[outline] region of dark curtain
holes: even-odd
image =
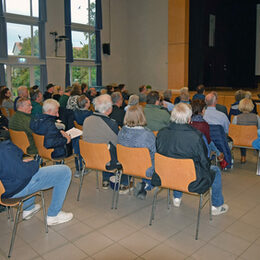
[[[0,58],[6,58],[8,57],[7,42],[7,36],[6,23],[5,18],[3,14],[3,4],[1,0],[0,5]],[[5,72],[4,68],[4,64],[0,64],[0,85],[6,85]]]
[[[68,86],[70,86],[70,65],[68,64],[66,64],[66,68],[65,79],[65,88]]]
[[[102,75],[101,56],[101,46],[100,31],[102,28],[102,11],[101,0],[96,0],[96,23],[95,27],[96,41],[96,63],[97,67],[96,74],[96,78],[97,86],[102,86]]]
[[[72,45],[71,28],[71,1],[69,0],[64,0],[65,18],[65,33],[66,37],[70,40],[66,40],[66,62],[73,62],[73,52]]]
[[[44,65],[40,65],[40,89],[42,93],[45,91],[45,87],[47,86],[48,82],[47,72],[47,68],[45,64]]]
[[[5,74],[4,64],[0,64],[0,85],[6,85]]]

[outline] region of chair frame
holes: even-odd
[[[82,130],[81,131],[83,130],[83,126],[78,124],[76,120],[74,120],[74,123],[73,121],[75,128]]]
[[[194,177],[194,181],[196,177],[195,167],[192,159],[176,159],[164,156],[160,154],[156,153],[155,156],[155,169],[156,173],[160,176],[162,183],[161,188],[157,187],[155,188],[152,206],[152,209],[150,217],[149,225],[151,225],[155,217],[156,202],[158,193],[164,188],[168,188],[168,194],[167,198],[168,202],[168,209],[170,205],[170,190],[179,190],[185,193],[192,195],[200,195],[197,219],[195,236],[195,240],[198,239],[200,220],[201,211],[205,205],[209,202],[209,219],[212,220],[212,210],[211,197],[212,193],[211,186],[204,194],[193,193],[188,191],[188,186],[190,182],[189,176],[183,183],[183,188],[180,187],[180,183],[177,184],[178,189],[174,185],[169,185],[166,183],[164,183],[164,179],[162,175],[160,175],[161,171],[157,168],[160,161],[164,160],[164,164],[168,169],[163,169],[165,175],[171,175],[170,169],[175,169],[175,175],[179,174],[185,176],[184,174],[186,169],[182,167],[174,167],[172,166],[175,164],[178,166],[177,163],[179,162],[183,163],[180,165],[187,165],[187,169],[193,172]],[[165,163],[166,160],[170,163],[168,164]]]
[[[12,234],[9,250],[8,255],[8,259],[9,257],[10,259],[13,248],[18,225],[19,223],[19,219],[23,203],[25,201],[30,198],[34,196],[39,195],[41,196],[42,205],[43,213],[45,228],[46,233],[48,233],[48,229],[46,213],[45,206],[44,194],[42,190],[37,192],[23,197],[17,198],[1,198],[2,195],[5,191],[5,189],[1,181],[0,182],[0,204],[1,204],[8,207],[8,218],[9,216],[9,207],[14,208],[12,207],[17,207],[17,210],[14,224]]]
[[[115,183],[113,193],[111,209],[116,209],[115,205],[115,201],[116,183],[120,182],[121,175],[121,171],[117,169],[113,170],[108,170],[106,169],[106,165],[111,159],[108,144],[102,143],[90,143],[80,139],[79,141],[80,153],[82,157],[83,161],[83,167],[80,176],[80,181],[78,193],[77,197],[77,201],[79,201],[81,191],[84,177],[84,172],[86,168],[91,169],[96,171],[96,189],[99,190],[99,181],[98,172],[100,171],[104,171],[109,172],[115,174]]]
[[[22,150],[24,154],[28,155],[27,153],[27,149],[30,145],[28,138],[25,132],[23,131],[18,131],[10,129],[9,128],[9,132],[12,142]]]

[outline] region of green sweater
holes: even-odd
[[[170,114],[164,109],[157,105],[151,104],[146,104],[145,108],[144,109],[144,113],[146,118],[147,124],[147,128],[148,128],[153,131],[158,131],[162,128],[167,126],[169,124],[170,120]]]
[[[27,135],[30,145],[27,149],[27,153],[30,154],[37,154],[37,149],[34,142],[32,134],[32,130],[30,129],[30,125],[31,115],[20,111],[17,111],[11,118],[9,122],[9,128],[16,131],[24,131]]]
[[[66,108],[66,107],[69,97],[68,95],[63,94],[60,98],[59,100],[60,106],[61,107]]]
[[[32,107],[31,115],[33,116],[37,114],[42,114],[42,106],[38,103],[34,101],[31,101]]]

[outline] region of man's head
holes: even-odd
[[[89,100],[85,95],[80,95],[82,96],[78,97],[77,102],[79,108],[84,110],[85,108],[85,110],[89,109],[90,105],[90,101]]]
[[[111,96],[107,95],[109,94],[105,94],[97,97],[93,100],[93,105],[94,103],[95,110],[103,114],[108,115],[112,112],[112,103]]]
[[[22,97],[18,99],[16,105],[17,111],[19,111],[27,114],[31,114],[32,107],[31,105],[31,101],[27,98]]]
[[[117,107],[121,107],[123,102],[122,94],[119,92],[113,92],[111,95],[111,97],[113,105],[116,105]]]
[[[171,100],[172,96],[172,90],[168,89],[164,91],[163,95],[165,100]]]
[[[198,94],[203,94],[205,90],[205,86],[202,84],[201,84],[197,86],[196,90]]]
[[[181,101],[189,101],[189,91],[187,87],[184,87],[180,89],[180,97]]]
[[[31,92],[31,100],[37,102],[37,103],[41,103],[43,99],[43,96],[40,90],[36,89],[38,90],[32,91]]]
[[[52,93],[53,93],[53,90],[55,85],[51,83],[49,83],[46,87],[47,92]]]
[[[190,122],[192,114],[192,109],[191,111],[190,105],[189,105],[185,103],[178,103],[178,104],[174,106],[173,110],[172,110],[170,119],[171,121],[176,123],[177,124],[188,124]]]
[[[59,115],[59,107],[60,105],[56,100],[52,99],[46,99],[48,100],[44,101],[43,105],[42,110],[44,114],[48,114],[49,115],[58,117]]]
[[[96,88],[92,87],[88,90],[90,91],[90,95],[93,97],[97,96],[97,93]]]
[[[146,102],[148,103],[146,104],[152,104],[159,105],[160,101],[160,99],[158,91],[151,91],[147,96]]]
[[[213,93],[209,93],[205,98],[206,105],[209,107],[216,107],[217,101],[216,95]]]
[[[21,97],[22,97],[28,98],[28,90],[26,86],[20,86],[17,91],[18,92],[18,96]]]
[[[245,96],[245,91],[241,90],[239,90],[235,92],[235,100],[238,102],[244,98]]]
[[[141,93],[146,94],[146,90],[147,92],[146,87],[147,86],[143,85],[139,87],[139,93]]]

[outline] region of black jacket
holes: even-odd
[[[213,182],[215,177],[214,173],[210,171],[210,162],[207,155],[207,148],[202,138],[202,134],[191,126],[187,124],[180,124],[172,123],[168,126],[160,130],[157,136],[156,144],[156,148],[157,152],[165,156],[174,158],[178,159],[193,159],[195,166],[197,179],[189,184],[188,189],[191,192],[202,193],[206,192]]]

